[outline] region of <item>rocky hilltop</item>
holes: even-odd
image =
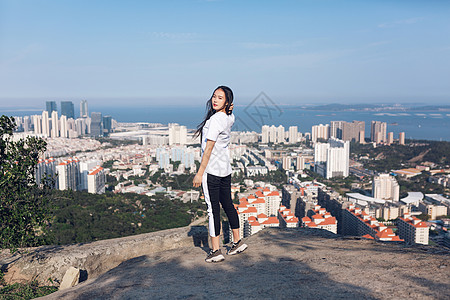
[[[267,299],[322,299],[326,298],[379,299],[407,298],[412,299],[449,299],[450,283],[450,251],[430,246],[409,246],[402,244],[379,243],[375,241],[337,236],[322,230],[312,229],[266,229],[246,239],[249,249],[240,255],[227,257],[223,263],[205,264],[207,233],[205,227],[198,226],[173,229],[134,237],[63,247],[47,254],[41,248],[41,267],[56,262],[48,257],[66,257],[58,263],[61,275],[72,265],[87,271],[87,279],[74,287],[48,295],[43,299],[161,299],[165,298],[200,299],[262,298]],[[10,265],[16,267],[17,274],[24,265],[19,265],[18,261],[27,259],[22,258]],[[67,249],[78,250],[77,259],[71,257]],[[28,259],[29,268],[37,269],[36,261]],[[102,253],[107,247],[105,243],[109,243],[110,253]],[[113,262],[106,267],[108,256]],[[83,260],[94,266],[83,265]],[[92,254],[95,259],[87,259]],[[85,254],[82,260],[80,252]]]

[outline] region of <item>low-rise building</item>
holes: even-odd
[[[428,245],[429,239],[429,226],[424,222],[409,214],[406,214],[402,217],[398,218],[397,224],[399,237],[403,239],[408,243],[411,244],[423,244]]]
[[[310,211],[310,217],[307,216],[302,218],[302,226],[310,228],[318,228],[326,230],[337,234],[337,222],[336,218],[332,216],[332,215],[319,205],[316,205],[313,211]]]

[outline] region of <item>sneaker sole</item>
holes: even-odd
[[[233,255],[238,254],[246,250],[249,247],[245,244],[242,245],[233,252],[232,253],[230,252],[226,254],[228,255]]]
[[[211,262],[214,263],[220,262],[224,260],[226,258],[222,255],[220,256],[219,256],[212,258],[209,260],[205,260],[206,262],[211,263]]]

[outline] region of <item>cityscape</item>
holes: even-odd
[[[396,146],[410,147],[415,144],[411,141],[407,145],[404,131],[395,140],[392,132],[387,132],[387,123],[371,120],[370,125],[370,137],[366,138],[364,121],[332,121],[328,124],[313,125],[310,132],[299,133],[297,126],[290,126],[287,131],[282,125],[263,125],[260,132],[232,132],[230,155],[233,160],[233,176],[243,180],[233,184],[233,193],[241,225],[241,235],[247,237],[266,227],[291,227],[321,228],[337,234],[361,236],[379,241],[394,241],[412,244],[432,244],[450,247],[449,218],[450,200],[446,194],[428,193],[423,190],[411,190],[401,193],[397,178],[408,179],[424,174],[431,174],[425,179],[430,183],[442,186],[447,192],[450,184],[450,167],[426,162],[412,167],[390,170],[384,174],[363,168],[360,158],[351,159],[351,145],[366,144],[373,148]],[[199,139],[193,139],[193,130],[176,123],[163,124],[153,123],[121,123],[99,112],[89,112],[87,99],[80,102],[80,116],[75,118],[73,101],[61,101],[59,112],[56,101],[48,101],[41,115],[16,117],[17,137],[31,135],[48,139],[48,149],[37,165],[36,182],[41,182],[46,175],[56,176],[54,189],[80,191],[102,195],[107,190],[117,193],[134,193],[149,196],[165,193],[169,198],[192,202],[203,199],[203,195],[196,189],[174,189],[170,187],[144,182],[135,185],[129,178],[149,178],[158,172],[172,176],[196,173],[200,160]],[[348,178],[355,178],[349,191],[337,193],[319,179]],[[263,177],[277,170],[285,175],[284,184],[278,186],[253,178]],[[104,147],[108,142],[100,143],[99,138],[121,141],[133,141],[132,145],[116,147]],[[360,188],[365,179],[369,178],[370,190]],[[304,180],[312,175],[316,175],[313,181]],[[110,182],[107,177],[114,178],[115,185]],[[430,240],[429,229],[434,234]]]
[[[0,0],[0,299],[265,299],[449,299],[450,284],[450,89],[448,71],[450,67],[450,2],[445,0],[415,1],[298,0],[294,1],[179,0],[167,1],[108,1]]]

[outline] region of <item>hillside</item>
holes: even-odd
[[[42,299],[157,299],[168,298],[201,299],[211,298],[215,299],[254,298],[277,299],[323,299],[327,298],[378,299],[406,298],[413,299],[447,299],[450,288],[450,252],[430,246],[408,246],[401,244],[389,244],[354,238],[340,237],[320,230],[306,229],[285,230],[275,228],[264,230],[246,239],[249,249],[240,255],[229,257],[222,263],[208,264],[204,262],[206,251],[204,247],[195,247],[182,242],[179,247],[161,252],[151,253],[126,260],[95,278],[91,278],[72,288],[54,293]],[[200,246],[201,241],[193,239],[196,245]],[[168,230],[172,235],[175,230]]]

